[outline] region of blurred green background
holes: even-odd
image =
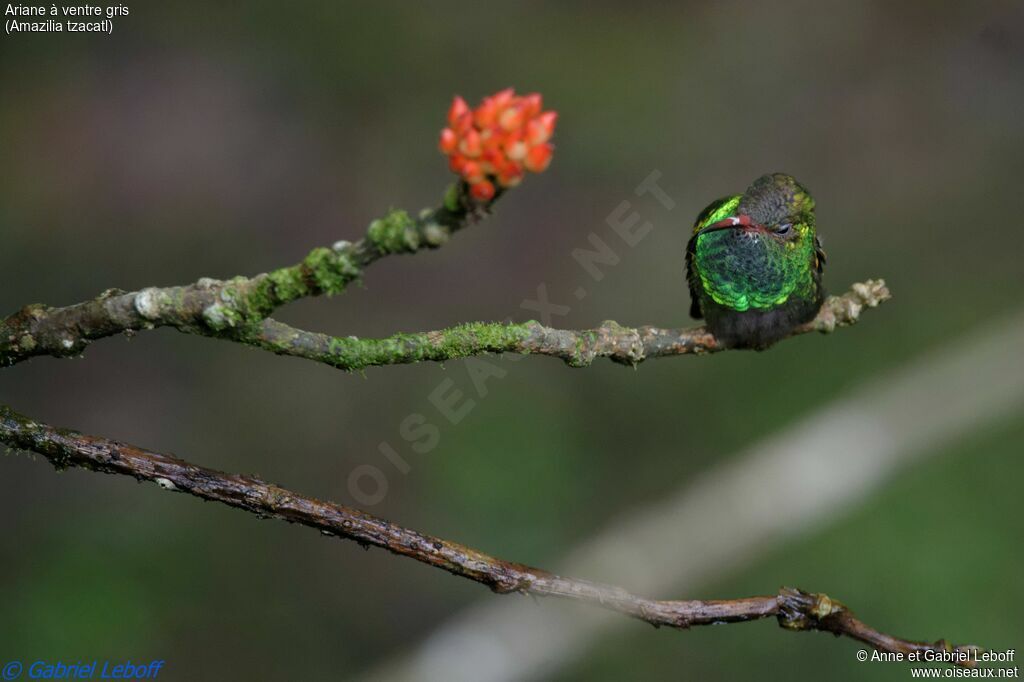
[[[364,285],[334,299],[300,301],[279,313],[284,321],[341,335],[377,336],[480,320],[529,319],[520,305],[544,282],[553,301],[572,305],[560,326],[586,327],[611,318],[625,324],[688,325],[682,254],[691,220],[712,198],[739,191],[764,171],[785,170],[811,188],[830,261],[825,280],[834,292],[869,277],[885,276],[896,298],[850,331],[787,341],[771,351],[650,362],[635,371],[604,362],[579,371],[545,358],[494,361],[508,371],[459,425],[446,424],[427,398],[444,377],[472,392],[463,363],[370,369],[362,376],[165,330],[95,344],[81,360],[38,359],[2,372],[0,401],[38,419],[139,444],[223,470],[249,472],[317,497],[352,503],[347,476],[361,463],[385,470],[390,488],[372,513],[518,561],[547,567],[617,516],[655,501],[831,400],[1019,308],[1024,271],[1018,202],[1024,174],[1024,11],[1018,2],[538,3],[208,3],[132,3],[113,33],[0,36],[0,305],[4,315],[30,302],[70,304],[110,287],[132,289],[259,272],[300,259],[311,247],[357,237],[386,208],[434,206],[450,177],[435,142],[453,93],[477,99],[504,86],[539,92],[559,115],[554,164],[500,201],[496,216],[461,233],[439,252],[386,259],[367,270]],[[58,475],[40,459],[11,455],[0,460],[0,659],[163,658],[168,679],[340,679],[402,656],[470,603],[499,599],[483,588],[405,559],[123,480],[74,470]],[[1022,643],[1022,411],[983,425],[882,486],[842,520],[721,575],[692,594],[654,597],[726,597],[773,592],[781,583],[830,592],[882,630],[912,637],[967,640],[1003,650]],[[768,623],[676,632],[632,622],[553,675],[558,679],[907,678],[905,666],[865,668],[853,659],[858,644],[817,634],[790,634]],[[594,232],[613,243],[606,217],[624,199],[655,228],[596,284],[570,256]],[[442,427],[440,446],[422,456],[402,442],[398,423],[413,412]],[[677,206],[670,212],[632,190],[654,169]],[[377,450],[391,442],[412,465],[403,476]]]

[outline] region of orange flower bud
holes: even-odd
[[[493,100],[485,99],[483,103],[474,111],[473,115],[475,124],[478,128],[483,129],[493,126],[495,123],[499,112],[499,108],[495,104]]]
[[[499,129],[487,129],[481,133],[481,138],[484,156],[497,154],[501,154],[500,148],[503,142],[503,136]]]
[[[452,126],[458,136],[463,136],[473,128],[473,121],[471,112],[467,111],[458,116]]]
[[[464,99],[460,96],[455,96],[448,112],[448,121],[451,126],[455,128],[456,121],[465,114],[469,112],[469,108]]]
[[[485,147],[481,157],[484,162],[496,168],[500,168],[505,162],[505,156],[499,149],[491,147],[490,148],[485,145]]]
[[[478,157],[482,152],[482,143],[480,137],[480,133],[475,129],[470,128],[465,134],[459,144],[459,150],[465,155],[469,157]]]
[[[486,180],[481,181],[470,185],[470,195],[479,202],[488,202],[495,196],[495,187],[490,181]]]
[[[542,96],[538,93],[530,93],[522,98],[525,114],[529,118],[531,118],[539,115],[542,110]]]
[[[548,141],[553,133],[557,116],[557,112],[549,111],[529,121],[526,128],[526,141],[531,145],[538,145]]]
[[[438,145],[443,154],[449,156],[449,168],[461,177],[468,186],[470,196],[477,202],[490,202],[496,194],[496,186],[513,187],[521,182],[527,171],[542,172],[550,163],[554,147],[549,143],[558,115],[552,111],[544,112],[542,97],[538,92],[518,97],[510,87],[501,91],[483,99],[478,107],[471,109],[461,97],[454,97],[448,113],[448,126],[441,131]]]
[[[514,140],[507,144],[506,149],[507,156],[510,160],[517,161],[523,161],[527,156],[529,149],[528,145],[523,140]]]
[[[480,163],[471,160],[466,162],[462,167],[461,174],[468,183],[472,184],[480,182],[485,179],[483,170]]]
[[[458,144],[458,140],[454,131],[448,127],[441,130],[439,145],[440,151],[445,154],[450,154],[455,151]]]
[[[525,174],[523,167],[515,162],[509,162],[502,167],[498,173],[497,178],[500,185],[504,187],[513,187],[519,184],[522,180]]]
[[[511,87],[500,91],[489,98],[485,98],[485,102],[490,99],[495,107],[498,110],[505,108],[511,101],[514,97],[514,91]]]
[[[499,117],[498,121],[500,126],[505,130],[510,132],[518,129],[523,125],[524,119],[524,109],[519,105],[512,105],[505,109]]]
[[[532,172],[538,173],[544,171],[550,163],[553,152],[553,148],[550,144],[547,143],[535,146],[529,149],[523,162],[525,167]]]
[[[466,157],[456,154],[454,154],[449,157],[449,167],[452,172],[459,174],[461,174],[464,166],[467,161]]]

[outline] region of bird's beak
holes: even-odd
[[[754,222],[749,215],[743,214],[738,215],[721,220],[711,224],[699,230],[698,234],[703,234],[707,232],[736,228],[743,229],[763,229],[761,226]]]

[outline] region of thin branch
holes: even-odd
[[[273,320],[266,320],[244,342],[278,354],[304,358],[347,370],[357,370],[370,366],[414,363],[424,361],[443,361],[488,353],[517,353],[557,357],[574,367],[587,367],[597,358],[606,357],[615,362],[634,366],[646,359],[689,354],[711,354],[725,349],[704,327],[669,329],[647,326],[629,328],[607,320],[598,328],[586,330],[565,330],[546,327],[534,321],[522,323],[469,323],[445,330],[395,335],[384,339],[362,339],[355,337],[337,337],[297,329]],[[794,330],[791,336],[813,332],[830,333],[837,328],[856,324],[864,308],[874,308],[891,297],[883,279],[854,284],[848,292],[828,298],[814,320]]]
[[[546,327],[534,321],[519,323],[469,323],[445,330],[395,335],[385,339],[338,337],[298,329],[267,317],[274,309],[302,297],[339,293],[369,264],[389,253],[414,252],[423,247],[436,248],[475,214],[464,208],[426,210],[415,222],[402,211],[394,211],[371,225],[365,238],[355,243],[340,242],[331,249],[316,248],[301,263],[250,278],[238,277],[227,281],[204,279],[187,286],[145,289],[131,294],[111,289],[92,300],[60,309],[33,304],[0,322],[0,368],[40,355],[63,357],[80,355],[93,340],[167,325],[185,332],[247,344],[277,354],[305,358],[347,370],[384,365],[447,360],[488,353],[518,353],[558,357],[574,368],[588,366],[599,356],[633,366],[648,358],[690,354],[707,354],[725,350],[704,327],[670,329],[648,326],[629,328],[609,320],[589,330],[563,330]],[[844,295],[828,297],[815,319],[795,330],[791,336],[815,331],[827,333],[856,323],[865,307],[875,307],[891,297],[882,279],[856,283]]]
[[[894,653],[925,652],[954,657],[952,661],[965,666],[975,666],[979,648],[971,645],[954,646],[944,640],[929,643],[905,640],[879,632],[854,617],[847,607],[825,595],[783,587],[778,594],[727,600],[658,601],[636,596],[619,587],[556,575],[543,570],[495,558],[468,547],[402,527],[353,508],[307,497],[251,476],[227,474],[134,446],[39,423],[0,405],[0,441],[8,446],[41,454],[58,469],[77,467],[154,482],[166,490],[182,492],[257,514],[311,527],[323,533],[378,547],[489,586],[495,592],[559,597],[596,605],[655,625],[679,628],[719,623],[730,623],[775,617],[782,627],[793,630],[818,630],[853,638],[879,650]]]
[[[466,202],[464,185],[451,185],[440,207],[423,210],[415,220],[402,210],[393,210],[370,224],[364,237],[356,242],[339,241],[330,248],[315,248],[299,263],[259,275],[222,280],[204,278],[185,286],[151,287],[133,293],[111,288],[89,301],[58,308],[37,304],[29,305],[0,321],[0,367],[9,366],[36,356],[71,357],[81,355],[93,340],[160,327],[172,327],[187,333],[239,341],[248,336],[277,308],[300,298],[341,293],[370,264],[389,254],[408,253],[443,246],[454,232],[486,214],[496,198],[484,209]]]

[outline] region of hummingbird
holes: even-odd
[[[721,198],[711,203],[698,215],[686,253],[687,277],[691,298],[690,315],[696,319],[705,319],[708,330],[727,348],[765,349],[786,336],[796,327],[814,318],[821,306],[825,296],[821,281],[826,257],[816,233],[814,209],[815,203],[809,192],[791,175],[771,172],[756,179],[744,193]]]

